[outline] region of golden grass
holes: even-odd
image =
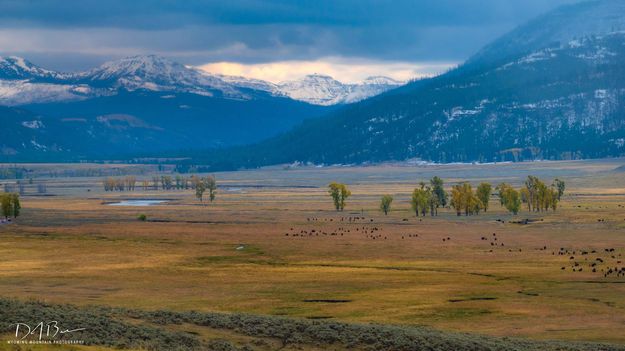
[[[609,172],[620,164],[617,160],[602,161],[470,166],[455,165],[414,168],[400,166],[291,170],[265,170],[217,174],[221,188],[216,203],[205,206],[198,204],[191,191],[116,193],[101,193],[98,179],[54,179],[50,191],[58,197],[23,197],[23,217],[14,225],[0,227],[0,294],[5,297],[34,298],[51,302],[109,305],[153,309],[247,312],[308,318],[326,317],[346,321],[432,326],[440,329],[509,336],[625,343],[625,278],[607,278],[589,271],[571,272],[569,256],[552,255],[562,247],[572,250],[598,250],[598,255],[607,259],[604,248],[616,248],[616,255],[625,253],[625,204],[625,176]],[[518,217],[543,220],[527,225],[495,222],[513,219],[492,200],[490,212],[473,218],[458,217],[446,209],[436,218],[415,219],[407,203],[412,186],[436,173],[451,181],[508,181],[518,185],[527,174],[538,174],[545,178],[563,177],[571,188],[557,213],[522,214]],[[323,185],[332,180],[348,182],[353,193],[345,213],[335,213]],[[168,205],[140,208],[106,206],[101,202],[131,197],[173,199]],[[339,227],[349,227],[352,231],[341,236],[292,237],[301,230],[334,232]],[[395,195],[394,210],[387,218],[377,210],[380,195],[389,193]],[[378,227],[382,238],[374,240],[356,231],[355,227]],[[339,219],[364,214],[368,221],[351,225]],[[144,212],[150,219],[172,222],[138,222],[135,216]],[[490,247],[493,232],[506,247]],[[350,300],[342,303],[308,302],[304,300]],[[285,186],[265,188],[247,186],[262,184]]]

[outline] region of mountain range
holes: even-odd
[[[295,100],[302,101],[316,105],[329,106],[354,103],[370,97],[375,96],[403,85],[405,82],[398,81],[388,77],[380,76],[375,76],[369,77],[359,83],[355,84],[343,83],[329,76],[320,74],[310,74],[300,79],[288,81],[276,84],[265,81],[241,77],[219,75],[221,79],[236,86],[240,86],[269,92],[277,96],[286,96]]]
[[[76,73],[61,73],[41,68],[20,57],[0,58],[0,105],[5,105],[0,114],[4,128],[0,129],[0,157],[7,159],[33,159],[96,158],[159,151],[224,147],[259,141],[285,131],[308,118],[319,117],[347,103],[383,92],[401,84],[388,78],[372,78],[360,84],[343,84],[329,77],[317,75],[306,77],[302,80],[278,84],[239,77],[214,75],[153,55],[126,58],[106,63],[89,71]]]
[[[618,0],[599,0],[561,7],[516,29],[487,46],[456,69],[437,77],[416,81],[386,93],[348,106],[319,119],[306,121],[293,130],[250,147],[230,149],[227,153],[213,152],[197,155],[193,162],[234,168],[307,161],[316,164],[348,164],[396,160],[418,159],[437,162],[480,162],[611,157],[625,155],[625,2]]]
[[[74,73],[61,73],[42,68],[21,57],[0,57],[0,105],[12,106],[48,102],[63,102],[84,100],[90,98],[115,95],[121,90],[133,92],[140,90],[159,92],[173,92],[190,93],[205,96],[218,96],[231,99],[248,100],[255,98],[254,90],[277,97],[287,97],[312,104],[328,106],[356,102],[397,87],[405,83],[386,77],[370,77],[357,84],[346,84],[338,81],[329,76],[318,74],[308,75],[300,79],[276,84],[261,80],[242,77],[213,74],[153,55],[130,57],[106,63],[89,71]]]
[[[185,158],[181,163],[205,165],[208,170],[233,169],[285,163],[346,164],[415,159],[438,162],[481,162],[608,157],[625,155],[625,2],[618,0],[596,0],[561,7],[517,28],[488,45],[455,69],[436,77],[414,81],[402,86],[386,78],[372,78],[362,85],[341,84],[327,76],[311,75],[299,81],[277,84],[244,78],[212,75],[154,56],[135,57],[112,62],[84,73],[66,74],[42,69],[19,58],[6,58],[0,61],[0,103],[11,106],[0,109],[5,128],[0,129],[0,153],[5,159],[18,160],[29,158],[59,159],[62,155],[72,158],[130,157],[136,154]]]

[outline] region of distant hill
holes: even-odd
[[[309,76],[300,80],[278,84],[241,77],[214,75],[153,55],[131,57],[109,62],[86,72],[62,73],[44,69],[20,57],[0,57],[0,105],[16,107],[22,112],[18,114],[8,113],[9,109],[3,109],[0,117],[7,128],[13,122],[16,129],[0,128],[0,160],[24,160],[33,158],[45,160],[99,158],[114,155],[121,157],[138,153],[215,148],[254,143],[286,131],[308,118],[319,117],[337,109],[342,105],[361,100],[403,84],[385,77],[371,77],[361,84],[344,84],[326,76]],[[25,127],[33,121],[39,121],[37,129]],[[25,120],[16,120],[17,116],[24,116]]]
[[[226,158],[232,167],[249,167],[298,161],[322,164],[345,164],[418,158],[431,161],[444,162],[495,161],[546,159],[569,159],[620,156],[625,154],[625,2],[616,0],[601,0],[562,7],[514,30],[485,48],[460,67],[436,78],[418,81],[342,109],[327,117],[305,122],[294,130],[249,148],[234,149],[222,154],[210,154],[214,164],[224,164]]]
[[[310,104],[292,99],[284,95],[229,82],[157,56],[139,56],[110,62],[87,72],[68,74],[46,70],[18,57],[0,58],[0,105],[13,106],[0,108],[0,161],[39,160],[92,159],[112,156],[125,157],[136,153],[224,147],[256,142],[286,131],[305,119],[321,116],[336,108]]]
[[[322,115],[328,109],[284,98],[255,99],[242,103],[238,100],[209,97],[187,93],[177,93],[174,98],[167,94],[144,91],[137,91],[71,102],[55,102],[14,107],[0,107],[0,116],[3,126],[0,130],[0,161],[41,160],[69,160],[120,157],[124,158],[138,153],[225,147],[264,139],[292,127],[305,118]]]

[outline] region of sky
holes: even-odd
[[[183,1],[165,0],[144,1],[140,0],[0,0],[0,56],[22,56],[43,67],[64,71],[77,71],[89,69],[106,61],[134,55],[157,54],[188,65],[197,66],[213,73],[240,75],[277,82],[299,78],[308,73],[328,74],[344,82],[357,82],[369,76],[382,75],[404,80],[440,73],[464,61],[487,43],[517,26],[562,4],[573,3],[579,0],[246,0],[187,0]]]

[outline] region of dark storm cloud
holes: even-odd
[[[122,56],[154,52],[181,59],[190,64],[217,61],[262,62],[296,59],[314,59],[326,56],[356,57],[376,60],[415,61],[462,61],[489,41],[527,20],[555,7],[576,0],[394,0],[336,0],[332,1],[292,0],[165,1],[89,0],[76,1],[26,0],[2,0],[0,6],[0,54],[34,55],[57,65],[65,63],[63,68],[79,68],[82,59],[89,62]],[[71,57],[71,61],[62,60],[62,56]]]
[[[72,27],[108,26],[130,28],[167,28],[183,26],[190,24],[250,24],[254,25],[273,24],[312,24],[333,26],[348,25],[364,26],[409,23],[420,25],[481,25],[485,22],[505,22],[526,18],[572,0],[441,0],[434,1],[402,0],[262,0],[199,1],[195,0],[178,1],[78,0],[70,1],[48,0],[5,0],[0,3],[0,18],[5,24],[12,23],[37,24],[45,26]]]

